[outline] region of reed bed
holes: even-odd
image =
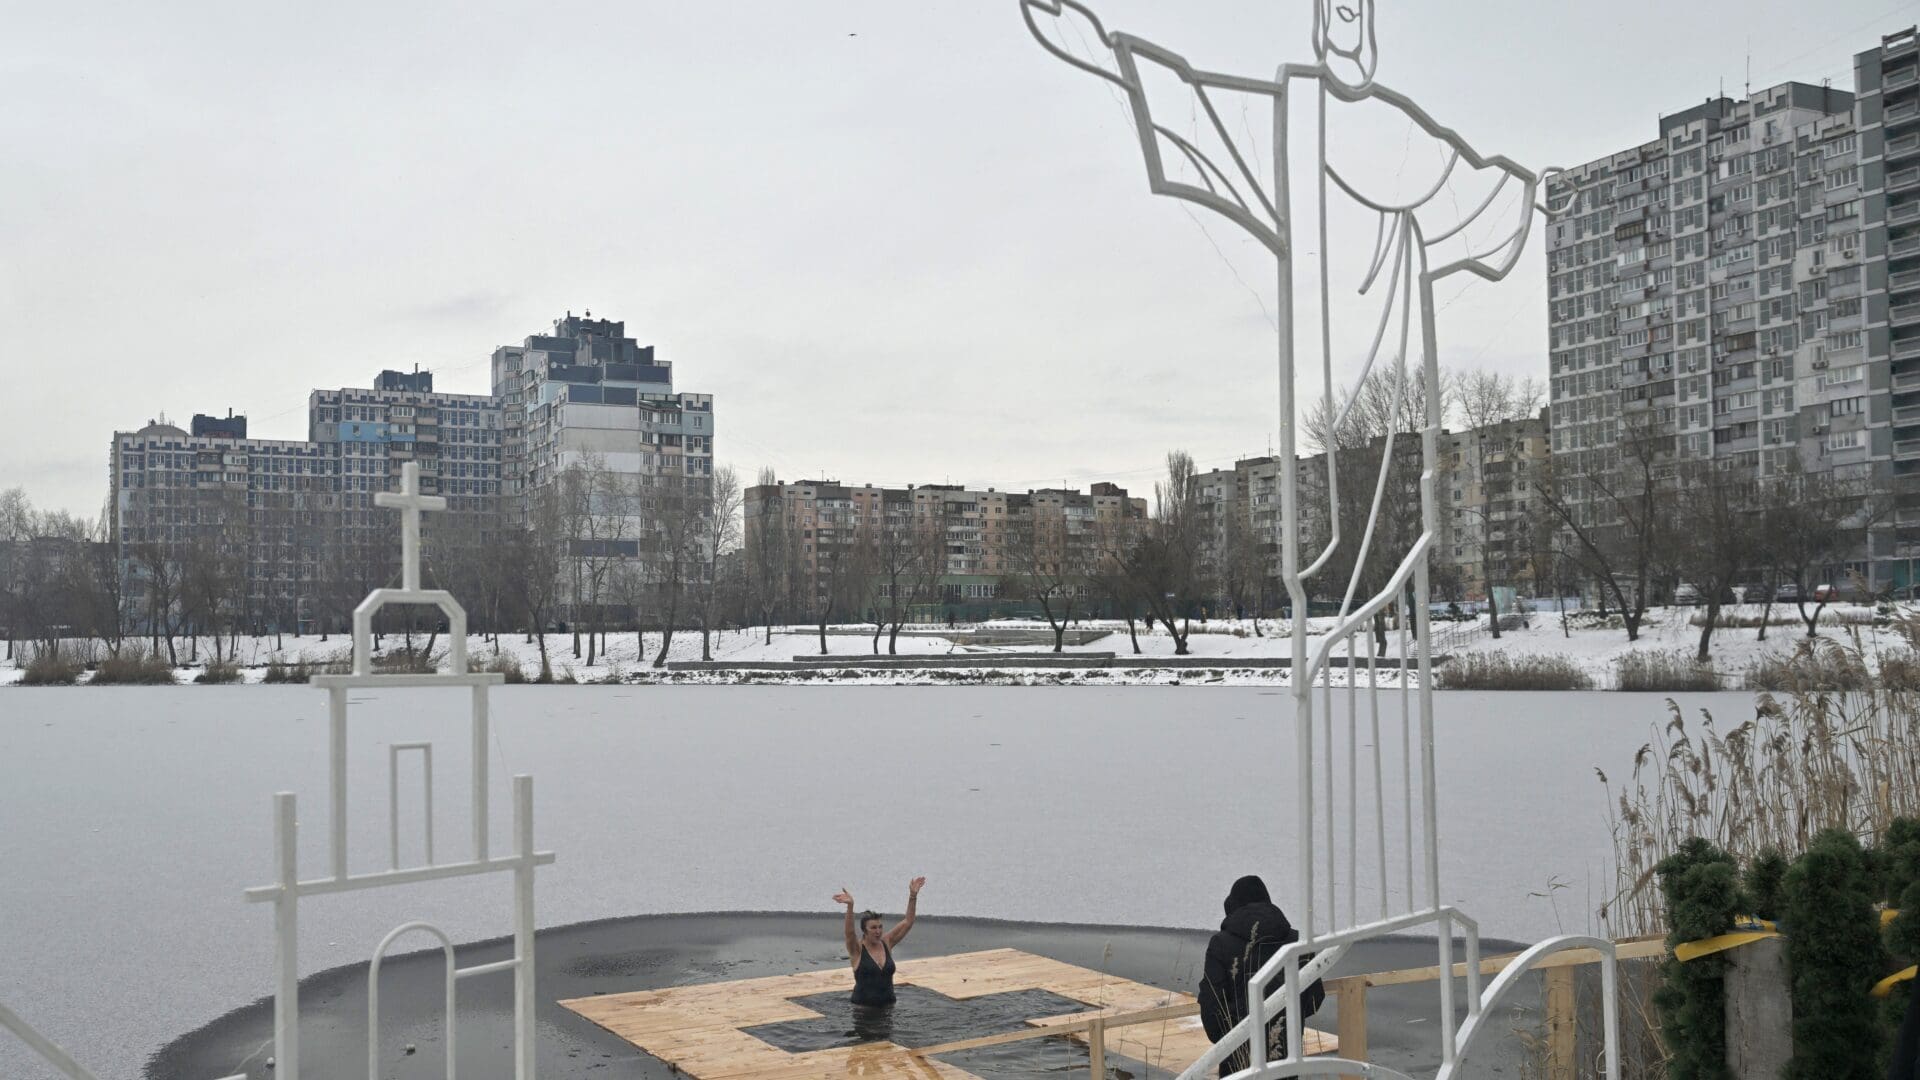
[[[1575,661],[1564,655],[1550,654],[1513,655],[1501,652],[1469,652],[1454,657],[1435,671],[1436,685],[1444,689],[1479,690],[1592,690],[1592,679]]]

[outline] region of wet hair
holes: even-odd
[[[861,933],[864,934],[868,923],[875,921],[881,921],[881,918],[876,911],[868,910],[859,915],[858,923]]]

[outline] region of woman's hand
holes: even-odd
[[[910,883],[910,896],[916,897],[926,883],[926,877],[922,876],[913,879]]]
[[[840,892],[836,893],[832,898],[835,902],[845,904],[850,910],[854,904],[854,900],[850,893],[843,888]]]

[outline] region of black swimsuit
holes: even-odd
[[[886,961],[883,966],[875,963],[864,944],[858,945],[860,956],[854,968],[854,987],[851,998],[852,1004],[862,1006],[884,1006],[894,1004],[896,999],[893,982],[896,967],[889,947],[882,943]]]

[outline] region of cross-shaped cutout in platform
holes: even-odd
[[[923,987],[908,985],[897,988],[898,1002],[887,1010],[853,1007],[848,994],[835,991],[791,999],[796,1004],[820,1014],[817,1019],[781,1022],[741,1029],[748,1034],[792,1054],[872,1042],[890,1042],[903,1048],[914,1049],[1026,1028],[1036,1018],[1088,1012],[1087,1004],[1041,989],[1011,991],[967,999],[956,999]]]

